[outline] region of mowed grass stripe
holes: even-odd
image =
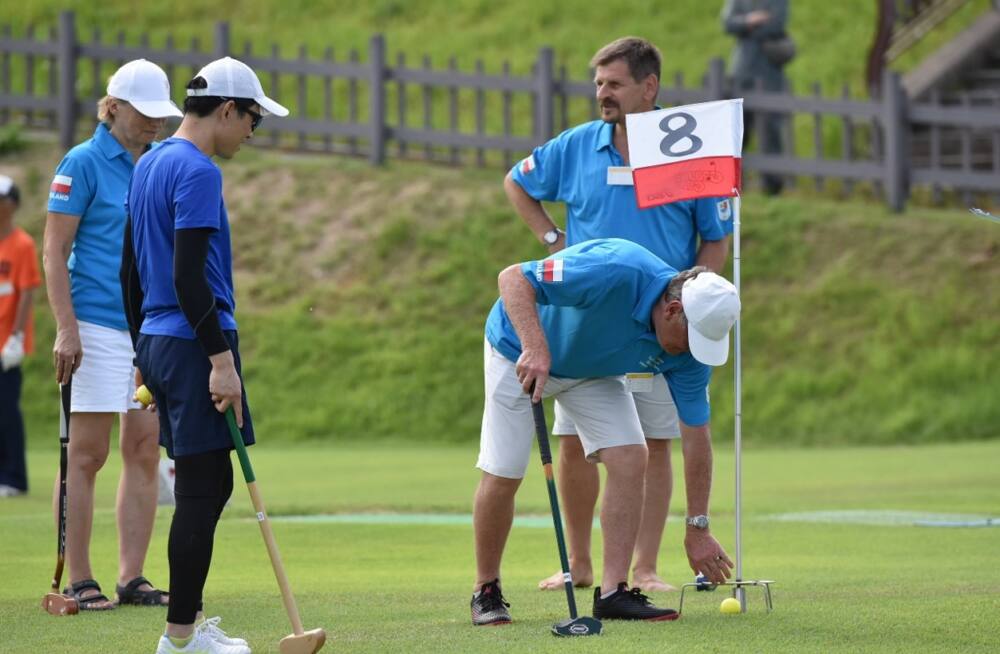
[[[902,510],[952,512],[988,514],[1000,501],[995,482],[1000,442],[947,446],[834,450],[751,451],[747,453],[745,576],[774,579],[775,613],[765,615],[760,594],[750,591],[750,614],[731,618],[717,613],[724,592],[694,594],[686,600],[685,615],[676,625],[609,624],[604,637],[572,644],[575,652],[617,651],[888,652],[988,651],[994,644],[1000,573],[994,565],[1000,531],[989,529],[902,529],[897,527],[837,524],[762,523],[753,519],[779,506],[802,510],[825,506],[892,507]],[[516,622],[510,628],[483,630],[468,625],[468,600],[473,578],[472,531],[468,525],[393,525],[278,523],[274,527],[307,626],[324,626],[334,638],[327,649],[363,652],[466,652],[499,647],[505,651],[563,652],[567,645],[548,634],[549,625],[566,616],[565,599],[558,593],[540,593],[534,584],[558,566],[551,530],[514,527],[502,572]],[[388,495],[400,496],[394,510],[467,513],[476,478],[471,447],[253,448],[263,495],[275,515],[364,507],[373,502],[392,508]],[[0,652],[151,652],[165,616],[158,610],[124,609],[107,614],[55,619],[38,608],[54,564],[54,533],[42,488],[48,488],[56,460],[53,453],[33,451],[31,461],[33,496],[0,504],[0,614],[3,625]],[[251,520],[247,492],[237,487],[227,518],[219,526],[213,569],[206,589],[207,611],[224,616],[223,627],[250,640],[256,652],[277,652],[277,641],[290,631],[258,530]],[[96,576],[107,588],[114,585],[116,540],[111,504],[118,465],[113,460],[100,477],[93,554]],[[731,455],[723,451],[716,459],[716,535],[732,550]],[[682,533],[676,520],[668,528],[660,565],[668,580],[678,585],[692,578],[682,550]],[[145,573],[157,583],[166,584],[166,538],[171,511],[161,509]],[[518,512],[544,516],[546,500],[540,474],[531,468],[519,497]],[[591,591],[579,590],[576,597],[583,611],[590,612]],[[420,483],[424,475],[438,478],[437,487]],[[676,606],[676,594],[654,598]],[[400,472],[413,465],[412,482]],[[601,555],[599,538],[595,538],[595,558]],[[971,471],[967,461],[984,462]]]

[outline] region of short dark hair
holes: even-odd
[[[235,104],[238,112],[242,114],[251,109],[257,101],[247,98],[231,98],[219,96],[210,96],[204,95],[192,96],[188,95],[184,100],[183,109],[184,114],[192,113],[199,117],[205,117],[209,115],[225,102],[231,99]],[[202,89],[207,88],[207,82],[202,76],[194,77],[186,86],[187,89]]]
[[[618,59],[625,59],[631,75],[636,82],[641,82],[650,75],[654,75],[660,80],[662,58],[658,49],[650,42],[643,38],[630,36],[620,38],[602,47],[593,57],[590,62],[591,68],[607,65]]]

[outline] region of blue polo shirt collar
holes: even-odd
[[[94,133],[94,140],[98,147],[108,160],[114,159],[123,155],[128,155],[129,162],[131,163],[131,157],[127,151],[115,137],[111,135],[110,130],[107,125],[103,123],[99,123]]]
[[[613,136],[615,124],[613,123],[604,123],[599,131],[595,148],[595,151],[599,151],[613,146]],[[654,105],[654,110],[662,109],[662,107],[658,105]]]
[[[639,299],[636,304],[632,315],[633,319],[651,328],[651,316],[653,308],[662,296],[670,282],[677,273],[672,270],[664,270],[655,276],[651,282],[642,291]]]
[[[615,125],[612,123],[603,123],[597,137],[595,151],[599,151],[613,146],[613,134]]]

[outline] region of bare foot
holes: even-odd
[[[645,592],[676,592],[677,588],[665,582],[654,572],[643,573],[637,572],[633,572],[633,586]]]
[[[565,586],[563,574],[560,570],[551,576],[542,580],[538,584],[539,590],[562,590]],[[593,585],[593,574],[591,570],[587,572],[578,574],[574,572],[572,573],[573,583],[575,587],[584,588],[588,588]]]

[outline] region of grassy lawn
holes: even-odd
[[[307,628],[323,625],[333,638],[324,651],[468,652],[497,647],[505,651],[613,651],[892,652],[979,652],[994,648],[1000,574],[995,564],[1000,528],[961,529],[774,521],[775,513],[830,510],[886,510],[995,515],[1000,502],[1000,442],[857,449],[765,449],[748,451],[745,458],[744,558],[747,578],[774,578],[775,612],[766,615],[760,594],[750,590],[750,613],[730,618],[717,611],[723,592],[691,594],[678,623],[646,624],[607,623],[603,638],[566,643],[552,638],[547,627],[566,616],[563,596],[535,591],[535,582],[558,566],[551,528],[514,527],[503,567],[506,591],[516,623],[503,629],[473,629],[468,623],[468,595],[473,578],[472,535],[470,525],[282,523],[284,515],[386,511],[468,514],[478,473],[472,468],[476,445],[349,445],[333,448],[275,446],[266,443],[250,451]],[[4,615],[1,651],[16,654],[45,651],[138,653],[152,651],[162,627],[162,611],[132,608],[56,620],[38,608],[54,563],[54,531],[45,494],[57,464],[54,448],[30,451],[32,495],[0,504],[0,614]],[[290,632],[244,487],[240,483],[218,532],[213,569],[206,591],[206,610],[223,615],[225,629],[249,639],[256,652],[277,652],[277,641]],[[114,584],[116,540],[112,507],[117,464],[113,461],[100,476],[93,553],[96,576],[107,587]],[[732,551],[732,455],[723,446],[716,459],[713,511],[716,536]],[[661,570],[674,585],[690,580],[677,525],[684,502],[679,487],[660,560]],[[161,509],[145,572],[156,582],[167,583],[165,551],[170,509]],[[548,507],[541,475],[533,465],[519,494],[518,514],[546,516]],[[585,614],[590,612],[590,591],[578,590],[577,600]],[[676,606],[677,594],[660,594],[655,601]]]

